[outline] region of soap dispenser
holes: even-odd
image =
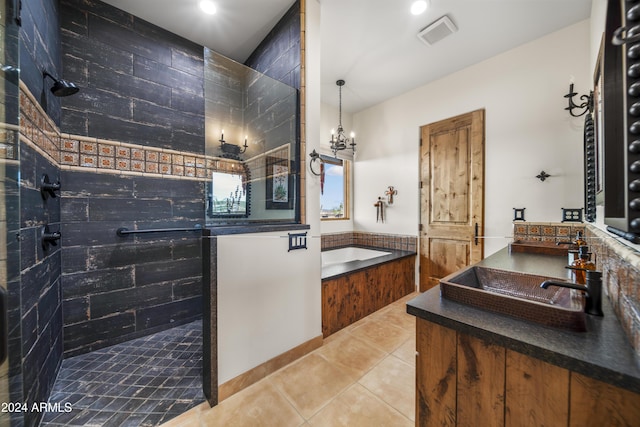
[[[583,239],[581,231],[577,231],[575,240],[571,242],[571,246],[568,252],[568,264],[571,265],[578,259],[578,253],[580,248],[587,245],[587,242]]]
[[[594,262],[590,260],[591,256],[589,252],[589,247],[585,245],[579,246],[578,257],[570,266],[572,273],[572,278],[575,283],[580,284],[586,284],[586,271],[588,270],[592,271],[596,270],[596,266]]]

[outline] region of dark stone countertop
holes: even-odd
[[[614,312],[608,297],[603,296],[603,317],[587,315],[587,332],[576,332],[548,327],[479,309],[441,298],[439,285],[407,302],[407,312],[418,317],[487,341],[610,384],[635,392],[640,394],[640,359],[633,350]],[[506,248],[476,264],[481,266],[567,279],[566,257],[521,253],[510,253]]]
[[[321,280],[329,279],[333,279],[361,270],[363,270],[374,265],[386,263],[399,259],[411,256],[415,256],[417,252],[389,249],[376,247],[357,245],[349,245],[349,247],[357,247],[387,252],[390,252],[390,254],[367,260],[358,260],[337,264],[333,264],[322,268]],[[332,248],[336,250],[341,248]]]

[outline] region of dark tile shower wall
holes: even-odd
[[[39,190],[41,175],[47,173],[52,181],[58,180],[58,167],[27,144],[21,144],[21,181],[20,185],[21,209],[21,307],[21,335],[23,402],[29,404],[46,401],[52,388],[63,357],[61,284],[60,278],[61,266],[61,244],[43,249],[40,240],[43,225],[48,225],[51,232],[60,230],[60,197],[43,199]],[[36,412],[25,412],[25,425],[36,425],[40,415]]]
[[[63,271],[62,276],[65,335],[65,355],[75,355],[117,343],[193,320],[202,314],[200,245],[196,233],[118,237],[114,232],[120,227],[141,229],[191,226],[204,223],[204,189],[202,181],[166,179],[160,177],[84,172],[72,167],[61,172],[65,185],[62,204],[63,230]],[[63,101],[61,132],[189,153],[204,153],[204,129],[203,48],[100,1],[61,0],[60,4],[62,51],[65,78],[74,81],[81,87],[81,92]],[[95,143],[85,153],[81,144],[78,161],[81,167],[86,161],[113,169],[161,173],[150,160],[153,153],[144,153],[146,158],[136,159],[134,149],[129,150],[131,157],[119,159],[112,154],[113,147],[105,148]],[[174,176],[178,170],[174,161],[162,173]],[[201,170],[184,162],[184,175],[189,177],[189,169]]]
[[[21,0],[21,13],[22,25],[20,29],[20,78],[30,89],[33,95],[38,98],[43,108],[56,125],[60,125],[61,115],[61,100],[50,93],[49,89],[53,81],[48,78],[43,80],[43,71],[47,71],[58,78],[62,78],[62,59],[60,41],[59,4],[57,0]]]
[[[59,178],[59,169],[55,158],[50,158],[33,146],[20,143],[20,245],[21,249],[20,272],[20,283],[11,284],[11,294],[19,297],[12,305],[11,316],[20,318],[21,333],[11,332],[11,353],[20,355],[21,366],[11,366],[13,387],[22,392],[22,396],[11,396],[18,401],[30,405],[47,400],[63,357],[61,280],[61,245],[52,246],[43,251],[40,241],[42,227],[48,223],[52,232],[60,229],[60,197],[42,199],[39,189],[42,173],[48,174],[52,182]],[[21,115],[21,129],[37,127],[41,129],[39,140],[41,146],[55,146],[54,130],[61,118],[60,99],[53,96],[48,90],[52,81],[43,79],[43,70],[60,77],[61,63],[58,11],[58,2],[54,0],[23,0],[21,13],[22,23],[20,31],[20,78],[38,99],[48,117],[42,117],[36,124]],[[12,418],[12,424],[30,426],[37,425],[41,417],[41,413],[29,411]]]
[[[157,27],[116,8],[94,0],[61,0],[60,5],[62,50],[65,78],[76,82],[81,88],[81,92],[63,101],[63,109],[61,131],[69,133],[156,147],[200,153],[204,153],[204,91],[203,80],[204,64],[202,47]]]
[[[62,288],[64,315],[65,354],[69,356],[87,352],[194,320],[202,316],[202,276],[200,232],[116,236],[116,230],[121,227],[132,229],[150,229],[192,226],[202,222],[204,207],[203,183],[196,181],[107,174],[62,170],[64,186],[61,210],[64,221],[63,225]],[[86,193],[91,188],[91,197]]]
[[[245,62],[245,65],[297,89],[301,87],[300,69],[301,65],[301,27],[300,2],[296,1]]]

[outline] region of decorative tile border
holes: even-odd
[[[89,170],[96,172],[204,180],[210,178],[213,171],[231,171],[237,168],[242,162],[230,159],[174,150],[151,147],[109,140],[62,133],[44,111],[23,82],[20,81],[20,126],[21,140],[35,148],[48,157],[62,169],[77,170]]]
[[[5,123],[0,123],[0,157],[5,163],[10,162],[17,161],[18,155],[18,151],[16,148],[18,144],[20,131],[19,126]]]
[[[328,250],[340,247],[356,245],[373,247],[385,249],[400,250],[417,252],[417,236],[383,234],[363,232],[345,232],[341,233],[321,234],[321,250]]]
[[[534,241],[557,242],[569,241],[574,239],[578,231],[585,233],[585,223],[563,223],[541,222],[522,222],[518,221],[513,223],[513,239],[516,241]]]

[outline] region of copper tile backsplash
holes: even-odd
[[[402,250],[407,251],[417,252],[417,237],[413,236],[384,234],[363,232],[344,232],[340,233],[321,234],[321,250],[328,250],[341,247],[354,245],[374,247],[384,249]]]

